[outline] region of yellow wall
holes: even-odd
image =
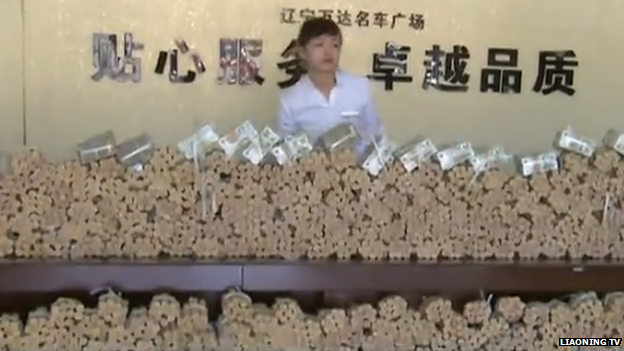
[[[274,123],[279,89],[274,84],[283,77],[275,65],[283,48],[296,33],[297,27],[278,23],[281,7],[344,9],[412,13],[424,12],[427,27],[419,33],[408,29],[404,24],[395,29],[363,28],[343,28],[346,40],[342,66],[353,73],[367,74],[371,65],[371,53],[381,51],[386,40],[412,45],[411,70],[415,83],[398,85],[392,93],[383,91],[382,83],[376,83],[376,94],[383,117],[393,138],[403,142],[416,133],[429,135],[437,141],[470,140],[478,144],[502,143],[510,150],[519,152],[538,151],[550,146],[555,131],[570,124],[580,131],[599,138],[608,127],[624,128],[620,64],[624,61],[624,2],[617,0],[588,1],[584,0],[481,0],[476,2],[463,0],[398,0],[385,2],[370,0],[270,0],[260,1],[238,0],[223,1],[205,0],[180,1],[128,0],[22,0],[24,4],[24,27],[27,136],[29,143],[42,147],[55,157],[71,156],[74,144],[86,137],[109,128],[115,131],[120,139],[144,131],[151,133],[159,143],[173,143],[191,131],[194,119],[212,120],[222,130],[231,128],[247,118],[262,123]],[[19,50],[15,48],[20,31],[19,0],[0,0],[0,43],[4,43],[0,58],[0,103],[2,110],[1,146],[14,144],[21,129],[21,90]],[[143,82],[119,84],[112,81],[92,82],[91,36],[93,32],[110,32],[120,34],[129,30],[147,47],[139,55],[143,60]],[[218,41],[220,37],[264,38],[264,76],[268,79],[263,87],[218,86],[215,82],[218,58]],[[434,42],[447,48],[457,43],[466,45],[471,51],[469,66],[471,73],[470,92],[461,95],[421,90],[423,52]],[[538,50],[574,49],[580,62],[575,75],[577,94],[573,97],[557,94],[542,96],[531,91],[536,72]],[[519,95],[482,94],[478,92],[479,69],[485,65],[487,47],[520,48],[520,66],[524,71],[523,93]],[[152,73],[158,51],[170,48],[176,36],[183,36],[203,57],[209,71],[190,86],[170,84],[165,77]]]
[[[0,49],[0,151],[14,151],[23,144],[24,134],[23,63],[23,35],[22,4],[21,0],[0,0],[0,45],[3,49]]]

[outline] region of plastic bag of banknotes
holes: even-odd
[[[399,148],[395,153],[395,157],[403,166],[407,172],[411,172],[419,168],[423,163],[431,160],[439,151],[430,139],[425,139],[420,141],[415,140]]]
[[[357,132],[354,126],[350,123],[341,123],[329,130],[319,137],[318,144],[323,148],[330,152],[343,148],[350,148],[355,147],[360,140],[360,136]]]
[[[464,142],[438,152],[436,155],[436,158],[439,163],[442,170],[449,170],[456,166],[471,161],[475,156],[475,152],[470,142]]]
[[[98,134],[83,141],[77,145],[77,151],[79,160],[84,164],[101,160],[115,155],[117,150],[117,146],[115,141],[115,137],[112,131],[105,131],[105,132]]]
[[[564,130],[558,133],[555,140],[555,144],[557,148],[565,150],[579,154],[587,157],[591,157],[595,152],[597,145],[594,141],[588,138],[579,135],[574,132],[570,126]]]
[[[178,148],[185,156],[188,160],[201,158],[218,142],[219,136],[215,130],[214,127],[209,124],[203,124],[191,135],[178,143]]]
[[[148,134],[141,134],[126,140],[117,146],[117,157],[120,163],[128,166],[133,167],[137,170],[142,170],[143,165],[148,162],[154,150],[155,146],[151,138]]]
[[[559,156],[558,152],[554,151],[548,152],[533,156],[524,157],[520,159],[520,166],[521,172],[525,177],[547,172],[559,170]]]
[[[255,135],[249,139],[249,143],[243,151],[243,157],[253,164],[258,166],[269,155],[271,155],[274,147],[279,143],[280,139],[279,135],[269,127],[265,127],[260,133],[253,134]]]
[[[398,146],[385,137],[376,137],[367,148],[365,152],[362,166],[370,176],[378,176],[382,170],[393,158]]]
[[[608,148],[612,149],[621,155],[624,155],[624,134],[611,128],[606,134],[603,140],[603,142]]]
[[[271,153],[279,165],[288,165],[312,151],[313,146],[308,137],[305,133],[301,133],[292,136],[288,136],[278,144],[272,148]]]
[[[245,121],[232,131],[220,137],[218,141],[218,144],[228,158],[232,158],[236,156],[242,156],[242,152],[251,144],[252,140],[257,140],[259,137],[259,133],[252,123],[249,121]]]
[[[505,152],[502,146],[497,146],[490,149],[486,152],[481,154],[477,154],[469,160],[472,167],[476,175],[477,175],[494,168],[500,168],[507,165],[512,164],[513,156]]]
[[[282,160],[281,155],[275,155],[275,149],[279,147],[281,138],[271,127],[265,127],[259,132],[250,121],[246,121],[231,132],[218,139],[218,144],[228,158],[241,158],[255,165],[258,165],[263,162],[268,160],[268,156],[274,156],[278,161]]]

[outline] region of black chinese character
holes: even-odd
[[[179,75],[178,66],[178,50],[174,49],[169,52],[164,51],[160,51],[159,54],[156,65],[155,70],[154,70],[156,74],[163,74],[166,65],[169,58],[169,72],[168,76],[170,82],[175,83],[192,83],[196,77],[196,72],[189,70],[186,75],[182,76]]]
[[[99,81],[106,76],[119,82],[125,82],[129,80],[136,83],[140,82],[141,78],[141,59],[133,56],[135,50],[143,50],[144,44],[134,42],[132,33],[124,33],[124,53],[123,57],[118,57],[117,44],[117,35],[113,34],[109,34],[93,33],[93,64],[97,71],[91,77],[92,80]]]
[[[534,92],[540,92],[544,95],[548,95],[556,91],[559,91],[569,96],[575,95],[574,82],[574,70],[567,67],[576,67],[580,64],[575,59],[577,54],[572,50],[566,51],[542,51],[539,53],[538,74],[536,81],[533,88]]]
[[[352,25],[352,21],[351,14],[348,10],[338,10],[336,16],[336,21],[338,25],[345,26],[350,26]]]
[[[466,71],[467,61],[470,57],[468,49],[464,46],[457,45],[453,46],[453,52],[447,53],[441,50],[439,45],[433,45],[432,49],[425,52],[430,59],[425,61],[426,71],[423,83],[423,88],[427,90],[430,85],[442,91],[457,92],[464,92],[468,90],[467,84],[469,80],[469,75]],[[445,66],[442,69],[442,60]],[[444,83],[440,82],[441,76]]]
[[[186,41],[182,39],[176,39],[174,42],[177,49],[170,50],[169,52],[165,51],[160,51],[154,70],[156,74],[163,74],[168,61],[169,59],[169,81],[173,83],[192,83],[196,78],[197,74],[205,73],[206,69],[202,59],[196,52],[191,52],[190,48]],[[190,56],[191,60],[197,71],[188,70],[185,76],[179,76],[178,64],[179,54]]]
[[[404,14],[400,13],[395,13],[392,17],[391,25],[391,29],[394,29],[398,20],[406,18],[406,17]]]
[[[304,21],[312,18],[316,17],[315,12],[315,10],[309,9],[301,9],[299,13],[300,18],[304,20]]]
[[[388,14],[384,12],[378,12],[373,14],[373,25],[380,26],[378,27],[382,28],[388,25]]]
[[[369,25],[369,13],[365,11],[359,11],[356,16],[356,17],[355,21],[359,28],[360,27],[368,27]]]
[[[496,48],[490,48],[488,51],[488,64],[489,68],[485,68],[481,70],[481,76],[480,91],[483,92],[491,91],[497,93],[521,93],[522,79],[522,71],[517,69],[518,63],[518,58],[519,54],[517,49]]]
[[[291,40],[291,41],[285,50],[282,52],[281,57],[288,60],[281,62],[277,63],[277,68],[284,71],[290,77],[287,81],[278,82],[278,86],[282,89],[289,87],[297,83],[300,79],[306,72],[306,69],[303,67],[301,59],[298,56],[296,52],[297,45],[296,40]]]
[[[411,47],[399,45],[389,42],[385,44],[385,50],[383,54],[375,53],[373,55],[372,70],[373,74],[367,76],[374,81],[384,81],[385,84],[384,89],[392,92],[395,82],[408,83],[412,82],[413,78],[407,74],[408,68],[407,62]]]
[[[332,20],[333,14],[333,10],[327,9],[320,9],[322,10],[318,10],[319,16],[319,17]]]
[[[297,23],[297,22],[294,17],[296,9],[294,8],[283,8],[281,9],[280,18],[280,23],[287,24],[292,24]]]
[[[418,14],[412,13],[409,17],[409,27],[410,27],[416,30],[423,30],[425,25],[424,15],[422,14]]]

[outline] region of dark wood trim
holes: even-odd
[[[212,291],[222,291],[232,287],[240,287],[249,292],[320,292],[327,291],[384,292],[413,291],[443,293],[475,292],[480,290],[506,292],[563,292],[592,290],[601,291],[624,290],[624,263],[551,261],[547,262],[385,262],[371,263],[312,261],[291,262],[283,261],[194,261],[190,260],[142,261],[109,260],[105,261],[19,261],[0,261],[0,292],[51,292],[84,290],[91,291],[108,287],[130,292],[167,291],[187,292]]]

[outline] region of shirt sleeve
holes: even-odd
[[[288,106],[287,101],[282,97],[280,100],[280,108],[278,118],[278,131],[279,135],[283,138],[287,136],[295,134],[299,132],[297,124],[291,111]]]

